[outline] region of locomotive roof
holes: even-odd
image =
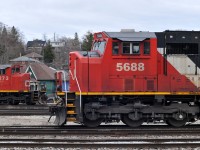
[[[11,65],[9,64],[5,64],[7,65],[0,65],[0,69],[5,69],[11,67]]]
[[[142,41],[148,38],[156,38],[156,36],[154,32],[105,32],[109,37],[118,39],[122,41]]]

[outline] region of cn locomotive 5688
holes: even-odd
[[[78,122],[90,127],[95,127],[99,125],[103,122],[117,122],[121,121],[131,127],[137,127],[146,122],[158,122],[163,121],[170,125],[177,127],[183,126],[189,122],[193,122],[199,118],[200,114],[200,61],[199,57],[200,49],[200,32],[194,31],[168,31],[156,33],[152,32],[103,32],[95,33],[93,44],[91,51],[75,51],[70,53],[69,66],[69,91],[57,91],[57,95],[61,98],[60,104],[50,108],[56,115],[56,123],[61,126],[69,121]],[[57,72],[57,83],[62,86],[63,72]]]
[[[12,104],[16,105],[20,103],[25,103],[29,105],[34,104],[40,100],[41,99],[46,99],[46,94],[45,96],[46,90],[44,86],[45,85],[40,85],[39,82],[35,81],[31,81],[31,77],[29,73],[22,73],[20,72],[21,66],[19,65],[0,65],[0,103],[5,103]]]

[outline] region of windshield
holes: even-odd
[[[91,50],[97,50],[101,52],[101,54],[103,54],[105,49],[106,42],[104,41],[97,41],[99,42],[95,42],[93,45],[93,49]]]

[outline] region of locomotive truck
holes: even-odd
[[[121,121],[131,127],[137,127],[146,122],[158,122],[163,121],[172,126],[179,127],[183,126],[189,122],[193,122],[199,119],[200,111],[200,61],[199,57],[200,47],[200,32],[196,31],[182,31],[148,32],[99,32],[94,34],[93,45],[91,51],[75,51],[70,53],[69,64],[69,91],[57,91],[57,95],[60,99],[56,106],[52,106],[51,110],[56,116],[55,124],[63,125],[70,121],[81,123],[89,127],[97,127],[103,122],[117,122]],[[57,72],[57,84],[62,87],[63,72]]]
[[[32,81],[29,73],[22,73],[20,72],[21,66],[19,65],[0,65],[0,103],[4,103],[16,105],[20,103],[25,103],[29,105],[34,104],[40,100],[41,99],[46,99],[46,95],[45,94],[46,92],[45,87],[44,85],[40,85],[38,81]]]

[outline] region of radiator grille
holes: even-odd
[[[154,80],[147,80],[147,91],[154,91]]]
[[[124,88],[125,86],[125,91],[133,91],[133,80],[131,79],[125,79],[125,83]]]

